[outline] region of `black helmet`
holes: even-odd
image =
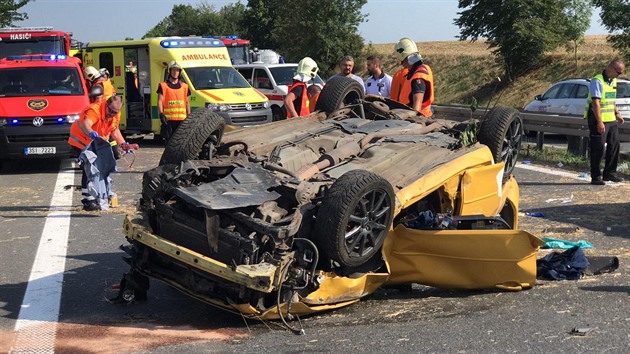
[[[95,98],[99,96],[102,96],[104,92],[103,90],[103,86],[99,85],[94,85],[90,88],[88,96],[91,98]]]

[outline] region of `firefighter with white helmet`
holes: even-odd
[[[92,66],[87,66],[83,71],[85,79],[90,83],[89,87],[90,86],[98,80],[102,76],[101,72],[94,67]]]
[[[287,112],[287,118],[291,118],[301,116],[305,116],[310,114],[309,103],[307,88],[308,83],[315,78],[319,69],[316,62],[311,57],[304,57],[298,64],[298,68],[293,80],[293,84],[288,89],[288,93],[284,99],[284,106]]]
[[[99,68],[100,75],[100,79],[96,82],[102,86],[103,86],[104,92],[104,99],[107,99],[116,93],[116,92],[112,83],[110,79],[110,74],[107,68],[101,68],[100,70]]]
[[[191,110],[188,98],[190,91],[187,84],[180,80],[182,68],[176,61],[170,61],[167,66],[168,77],[166,81],[160,83],[157,90],[158,98],[158,112],[162,123],[162,127],[160,135],[167,141],[172,134],[183,120],[189,115]]]
[[[424,63],[423,59],[418,50],[415,42],[409,38],[402,38],[396,45],[394,50],[403,67],[400,71],[395,74],[392,83],[392,98],[411,107],[426,117],[431,117],[433,113],[431,105],[434,100],[434,81],[432,71],[428,65]]]

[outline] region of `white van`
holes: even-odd
[[[273,121],[285,119],[287,115],[283,102],[284,98],[288,93],[288,88],[293,82],[293,78],[297,72],[298,63],[269,64],[263,63],[253,63],[249,64],[233,65],[251,85],[265,95],[269,100],[272,111]],[[317,74],[313,83],[323,87],[324,81]]]

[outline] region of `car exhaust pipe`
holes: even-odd
[[[325,168],[331,167],[352,156],[358,156],[364,151],[372,140],[388,136],[419,135],[426,134],[442,127],[442,124],[436,122],[427,126],[423,126],[416,128],[400,130],[385,130],[368,134],[359,142],[351,142],[343,145],[333,150],[326,154],[322,155],[320,159],[314,163],[305,165],[298,170],[295,174],[299,180],[307,180]]]

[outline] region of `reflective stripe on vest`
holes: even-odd
[[[303,82],[298,81],[288,87],[288,92],[291,92],[292,89],[299,86],[302,86],[303,90],[300,99],[301,104],[300,105],[300,111],[298,112],[298,116],[306,116],[310,114],[309,106],[309,102],[307,92],[307,87],[305,83]],[[287,118],[291,118],[288,111],[287,112]]]
[[[181,88],[174,90],[169,87],[166,82],[161,82],[160,85],[162,89],[162,93],[164,97],[163,102],[163,111],[168,120],[179,121],[186,119],[187,114],[186,107],[186,103],[188,92],[188,85],[184,83],[181,83]]]
[[[615,110],[614,110],[616,101],[617,89],[617,80],[615,79],[612,80],[611,85],[608,85],[604,79],[601,73],[594,76],[593,80],[599,80],[602,84],[602,96],[600,99],[600,106],[602,122],[612,122],[616,121]],[[584,115],[584,119],[588,117],[588,112],[592,103],[592,99],[591,94],[589,89],[589,94],[587,99],[587,103]]]
[[[433,114],[431,109],[431,105],[434,100],[434,88],[432,71],[428,65],[424,64],[417,67],[415,71],[411,76],[407,75],[406,80],[402,86],[399,95],[399,102],[403,103],[413,108],[413,103],[411,97],[412,90],[411,87],[411,82],[416,79],[421,79],[427,82],[426,92],[424,94],[420,112],[424,117],[431,117]]]

